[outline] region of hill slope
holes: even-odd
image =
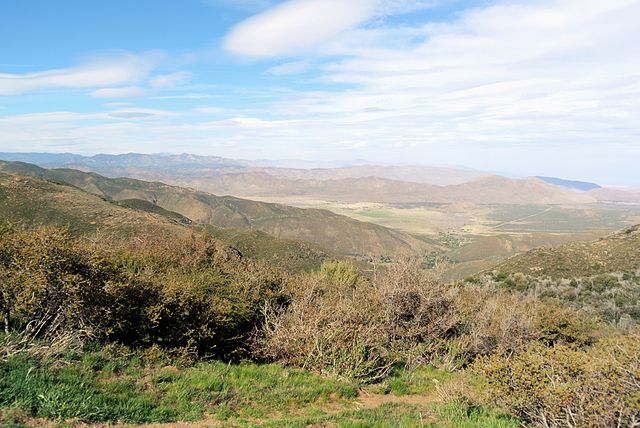
[[[17,162],[0,162],[0,171],[29,175],[70,184],[93,194],[118,201],[135,199],[149,202],[162,208],[179,214],[199,224],[209,224],[226,228],[258,230],[278,238],[311,242],[341,254],[409,255],[432,249],[431,244],[410,235],[380,226],[358,221],[323,210],[295,208],[283,205],[264,203],[230,197],[222,197],[156,182],[147,182],[128,178],[110,179],[97,174],[68,169],[45,170],[34,165]]]
[[[597,241],[568,244],[560,247],[536,249],[509,259],[492,270],[476,276],[469,281],[503,289],[515,290],[526,293],[534,294],[543,299],[558,300],[569,306],[586,311],[618,325],[623,330],[631,328],[635,322],[640,321],[640,224]]]
[[[635,188],[635,189],[602,188],[589,191],[588,193],[599,201],[605,203],[616,203],[636,205],[640,205],[640,189]]]
[[[131,236],[148,235],[169,239],[173,237],[187,237],[193,232],[178,222],[156,213],[152,213],[129,209],[71,186],[52,182],[37,178],[10,174],[0,173],[0,220],[31,227],[48,226],[69,228],[70,232],[76,236],[91,234],[98,232],[113,234],[126,239]]]
[[[640,225],[596,241],[574,243],[554,248],[539,248],[511,258],[500,265],[495,269],[506,274],[518,272],[541,277],[550,277],[554,279],[584,277],[615,272],[628,272],[640,270]]]
[[[220,241],[218,246],[223,250],[231,246],[251,259],[264,260],[291,271],[317,269],[324,260],[333,256],[330,252],[312,244],[291,240],[279,239],[254,230],[239,230],[197,226],[190,226],[186,218],[176,213],[168,211],[145,201],[129,200],[115,203],[66,184],[61,184],[30,176],[0,173],[0,220],[22,225],[29,228],[45,226],[67,227],[74,236],[94,236],[100,239],[131,240],[159,239],[169,242],[176,238],[186,238],[203,230]]]

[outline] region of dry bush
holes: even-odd
[[[0,230],[0,303],[5,333],[20,331],[23,338],[38,339],[52,338],[61,333],[71,331],[81,331],[88,327],[94,315],[92,303],[100,299],[100,289],[103,284],[111,279],[111,271],[106,270],[85,256],[69,238],[68,234],[65,230],[45,228],[30,232],[3,226]]]
[[[458,321],[450,319],[450,301],[443,287],[432,281],[417,263],[400,263],[391,267],[385,274],[378,275],[375,282],[371,283],[356,275],[354,268],[344,262],[332,262],[325,264],[318,275],[299,277],[289,285],[290,302],[286,307],[268,308],[266,312],[267,322],[258,343],[259,353],[264,357],[322,372],[327,372],[367,381],[377,380],[384,376],[395,363],[405,360],[406,352],[421,343],[450,335]]]
[[[519,295],[490,290],[475,286],[469,286],[458,290],[455,300],[455,311],[464,319],[461,336],[466,343],[466,351],[471,355],[486,355],[499,348],[508,352],[517,352],[523,345],[536,338],[537,300]]]
[[[266,324],[256,343],[257,353],[262,357],[319,371],[334,373],[366,381],[376,380],[385,375],[393,364],[400,363],[411,366],[430,364],[450,370],[466,366],[477,357],[494,353],[509,354],[521,352],[531,341],[539,341],[548,346],[558,343],[573,343],[584,347],[596,339],[597,326],[575,312],[549,303],[542,304],[534,297],[470,285],[460,288],[441,285],[415,262],[404,262],[393,264],[369,281],[357,275],[355,269],[346,262],[332,262],[324,264],[319,274],[298,276],[288,284],[288,304],[266,308]]]

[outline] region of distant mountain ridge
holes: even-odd
[[[484,176],[463,183],[443,186],[423,183],[402,181],[372,176],[352,178],[320,179],[289,179],[263,172],[245,172],[233,174],[226,174],[196,178],[161,177],[165,181],[170,181],[180,186],[191,187],[217,194],[228,194],[246,198],[295,197],[351,203],[366,202],[399,204],[408,203],[448,203],[469,202],[479,204],[587,204],[596,202],[595,198],[585,193],[550,185],[534,178],[526,179],[513,179],[497,176]]]
[[[234,173],[265,173],[279,178],[295,180],[303,179],[318,180],[375,177],[412,182],[439,185],[447,185],[460,184],[489,174],[483,172],[462,168],[412,165],[384,166],[355,161],[350,163],[275,161],[253,161],[187,154],[142,154],[134,153],[115,155],[102,154],[91,156],[84,156],[71,154],[25,153],[0,153],[0,159],[30,163],[46,168],[69,168],[98,173],[110,178],[125,177],[165,181],[169,178],[194,178],[213,177]]]
[[[537,176],[535,177],[547,183],[558,186],[583,191],[588,191],[601,188],[603,187],[595,183],[581,181],[561,179],[561,178],[541,176]]]

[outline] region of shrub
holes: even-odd
[[[68,330],[78,331],[89,327],[92,321],[99,318],[99,307],[105,304],[102,288],[107,282],[119,280],[117,273],[99,260],[93,260],[82,253],[74,243],[70,240],[66,231],[58,229],[42,229],[32,232],[27,232],[3,226],[0,232],[0,308],[2,312],[5,332],[20,331],[33,338],[51,337]]]
[[[325,266],[315,276],[299,276],[289,284],[290,305],[270,308],[263,333],[258,342],[258,351],[261,356],[318,371],[355,378],[365,382],[379,379],[384,376],[394,364],[402,360],[402,352],[421,342],[445,335],[451,324],[447,318],[449,302],[443,288],[428,277],[418,264],[401,263],[393,266],[374,283],[352,275],[353,269],[343,264],[337,270],[335,264]]]
[[[252,334],[262,323],[264,302],[278,300],[283,279],[279,273],[263,265],[242,260],[237,252],[205,236],[195,236],[182,241],[174,240],[169,245],[161,242],[144,242],[142,246],[138,244],[102,249],[83,247],[72,241],[63,229],[41,229],[31,232],[5,227],[0,230],[0,307],[4,316],[5,331],[22,332],[27,341],[50,338],[62,334],[86,332],[101,342],[116,342],[135,347],[161,346],[165,348],[186,347],[199,354],[228,359],[245,357]]]
[[[358,379],[365,382],[381,379],[394,364],[417,365],[426,363],[452,370],[466,366],[479,356],[495,353],[519,353],[533,341],[539,341],[548,346],[558,343],[586,346],[597,338],[600,325],[570,309],[566,309],[551,303],[543,304],[533,297],[477,286],[455,288],[439,284],[415,262],[395,263],[369,281],[357,275],[354,269],[342,263],[325,265],[318,274],[299,276],[289,283],[287,304],[268,308],[266,325],[256,343],[256,353],[262,357],[323,372],[328,372]]]
[[[490,401],[505,407],[521,418],[540,426],[553,427],[567,426],[572,427],[592,426],[596,427],[621,426],[637,426],[640,421],[640,335],[637,330],[627,336],[615,336],[604,339],[589,348],[578,348],[568,345],[557,345],[550,347],[537,343],[531,344],[524,352],[508,356],[498,354],[480,359],[474,367],[487,378],[487,395],[492,397]]]

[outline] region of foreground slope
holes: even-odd
[[[222,197],[156,182],[147,182],[128,178],[110,179],[97,174],[68,169],[45,170],[34,165],[17,162],[0,162],[0,171],[29,175],[70,184],[93,194],[117,201],[139,200],[149,202],[162,208],[179,214],[196,223],[246,230],[258,230],[278,238],[307,241],[341,254],[409,255],[431,250],[431,244],[408,234],[368,223],[361,222],[323,210],[295,208],[283,205],[264,203],[230,197]]]

